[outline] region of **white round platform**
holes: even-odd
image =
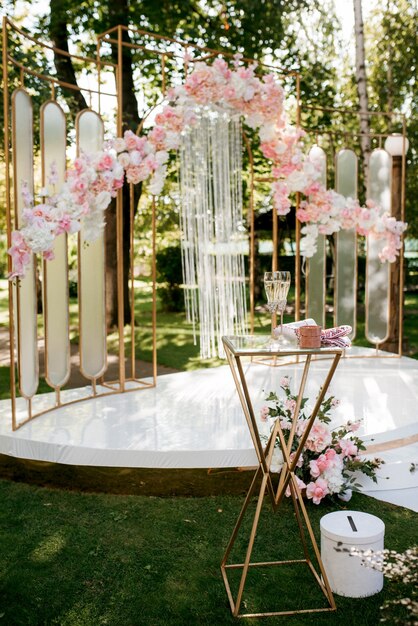
[[[151,468],[218,468],[255,466],[257,461],[229,367],[225,365],[218,368],[171,374],[158,378],[156,387],[88,400],[56,409],[36,418],[16,431],[11,431],[11,412],[9,400],[0,402],[1,415],[0,430],[0,454],[18,458],[76,465]],[[369,494],[374,489],[394,490],[418,488],[418,472],[409,472],[412,463],[418,463],[418,424],[416,418],[416,407],[418,403],[418,362],[408,358],[361,358],[372,353],[353,349],[351,353],[359,357],[342,359],[335,374],[330,390],[341,402],[334,412],[335,426],[348,420],[363,420],[360,432],[366,442],[388,448],[377,455],[389,459],[381,471],[383,481],[364,485]],[[256,413],[263,404],[265,394],[272,390],[278,390],[280,378],[286,374],[296,383],[301,374],[301,365],[276,367],[248,362],[245,368]],[[312,366],[306,395],[314,397],[329,365],[329,361],[319,359]],[[75,399],[83,390],[65,391]],[[391,441],[402,439],[401,445],[391,446]]]

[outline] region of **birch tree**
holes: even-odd
[[[368,174],[368,168],[370,153],[370,122],[367,113],[369,107],[368,102],[365,52],[364,33],[364,27],[362,13],[362,4],[361,0],[353,0],[354,14],[355,44],[356,80],[360,114],[360,125],[361,139],[360,143],[363,161],[364,173],[364,178],[367,186]]]

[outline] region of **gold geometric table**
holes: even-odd
[[[256,617],[327,611],[335,611],[336,607],[332,592],[325,572],[309,518],[294,472],[303,449],[342,354],[342,348],[327,347],[315,349],[302,349],[296,346],[281,349],[271,341],[270,337],[258,335],[228,336],[222,338],[225,351],[258,459],[258,466],[241,510],[221,564],[221,570],[232,613],[235,617]],[[303,365],[303,370],[291,428],[287,444],[284,437],[278,418],[274,425],[266,445],[262,444],[251,400],[242,360],[249,357],[253,359],[295,359]],[[240,613],[249,568],[298,564],[307,564],[315,582],[321,589],[327,601],[326,608],[318,608],[250,613]],[[274,514],[279,509],[288,485],[290,490],[293,507],[303,549],[303,558],[295,560],[252,562],[251,558],[258,525],[266,493],[269,495]],[[290,460],[290,453],[296,430],[297,421],[304,391],[313,358],[327,357],[331,363],[322,385],[319,388],[315,404],[297,448]],[[240,563],[228,563],[228,559],[240,529],[243,519],[251,500],[256,494],[256,487],[261,478],[261,483],[259,488],[256,508],[244,561]],[[278,484],[274,487],[270,468],[277,436],[279,439],[284,461]],[[228,578],[228,570],[242,570],[237,594],[234,599]],[[310,556],[309,544],[316,558],[316,568]]]

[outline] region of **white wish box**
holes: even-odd
[[[370,596],[381,591],[383,584],[383,574],[368,566],[363,565],[361,556],[350,555],[350,551],[353,547],[363,552],[371,550],[375,552],[383,550],[385,525],[382,520],[373,515],[358,511],[338,511],[326,515],[320,519],[321,541],[321,555],[324,566],[332,591],[339,595],[353,598]]]

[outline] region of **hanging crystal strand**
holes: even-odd
[[[225,112],[206,109],[200,112],[199,122],[184,134],[180,151],[180,186],[183,272],[186,286],[186,303],[188,318],[194,323],[199,312],[201,357],[223,356],[222,335],[246,332],[246,307],[244,261],[243,254],[239,248],[242,223],[242,158],[241,129],[239,120],[231,120]]]
[[[192,195],[194,189],[193,170],[190,166],[191,161],[190,154],[192,151],[191,138],[190,133],[186,133],[180,147],[180,226],[182,234],[181,243],[182,259],[183,279],[185,287],[185,301],[187,322],[192,322],[194,342],[196,345],[196,323],[198,318],[197,309],[197,280],[195,264],[194,244],[195,238],[195,225],[193,199]]]

